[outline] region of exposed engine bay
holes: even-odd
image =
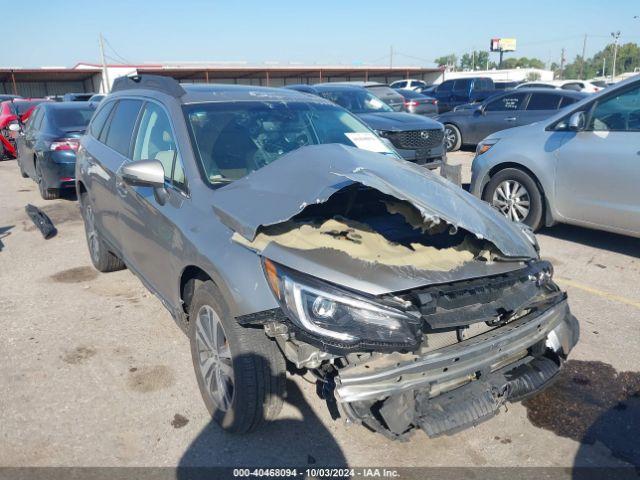
[[[261,258],[266,280],[280,307],[236,317],[241,325],[262,326],[295,368],[309,371],[317,377],[319,390],[332,412],[393,438],[403,439],[417,427],[433,437],[470,426],[493,416],[507,400],[514,401],[536,392],[554,378],[567,354],[578,340],[578,323],[569,311],[565,295],[552,280],[552,265],[538,258],[535,238],[519,226],[484,211],[486,205],[472,206],[463,192],[452,198],[450,185],[435,181],[433,191],[420,190],[425,180],[411,184],[413,176],[424,174],[403,163],[368,164],[369,168],[335,172],[317,159],[327,179],[304,179],[309,184],[292,186],[293,192],[274,192],[257,185],[266,168],[247,178],[216,205],[216,212],[233,233],[230,240],[256,252]],[[258,191],[269,212],[258,218],[253,212],[236,206],[247,191]],[[360,153],[348,152],[355,164]],[[401,191],[394,187],[398,182],[408,186]]]

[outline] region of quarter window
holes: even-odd
[[[106,145],[125,156],[129,155],[131,140],[131,136],[135,126],[138,115],[142,105],[142,101],[138,100],[121,100],[118,103],[112,116],[106,136]]]
[[[113,107],[114,102],[109,102],[102,106],[94,115],[91,121],[89,128],[89,132],[94,138],[98,138],[103,127]]]

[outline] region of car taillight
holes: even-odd
[[[68,150],[77,151],[79,146],[79,139],[60,139],[51,143],[50,148],[51,151],[66,151]]]
[[[405,101],[404,105],[406,106],[404,107],[415,107],[419,105],[419,102],[417,101],[413,101],[414,100],[410,101]]]

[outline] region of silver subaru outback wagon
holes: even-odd
[[[541,390],[558,372],[578,338],[578,323],[569,310],[566,294],[552,281],[553,267],[539,258],[536,240],[529,228],[508,220],[488,205],[428,170],[400,159],[388,145],[347,111],[323,99],[293,91],[243,86],[181,85],[168,77],[142,76],[120,78],[96,112],[79,149],[76,169],[77,187],[92,263],[103,273],[127,267],[162,301],[189,338],[195,373],[205,404],[213,417],[226,431],[247,432],[278,415],[284,394],[286,372],[310,371],[318,379],[321,394],[333,412],[396,440],[418,427],[433,437],[469,426],[493,416],[506,401],[516,401]]]

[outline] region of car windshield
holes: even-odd
[[[357,147],[363,135],[369,141],[379,141],[367,127],[349,113],[335,106],[319,103],[289,102],[237,102],[233,103],[210,103],[186,105],[184,109],[193,144],[206,178],[212,184],[223,184],[240,178],[273,162],[287,153],[304,146],[310,145],[336,143]]]
[[[20,101],[18,102],[12,102],[13,110],[14,114],[22,115],[26,113],[29,109],[41,103],[41,101]]]
[[[82,108],[61,108],[57,109],[55,108],[51,110],[51,117],[55,126],[59,128],[67,130],[70,129],[84,130],[88,124],[94,112],[94,109],[90,107],[84,107]]]
[[[366,90],[362,89],[347,89],[343,90],[321,91],[320,95],[324,98],[329,100],[356,114],[366,113],[393,112],[393,109],[377,97]]]

